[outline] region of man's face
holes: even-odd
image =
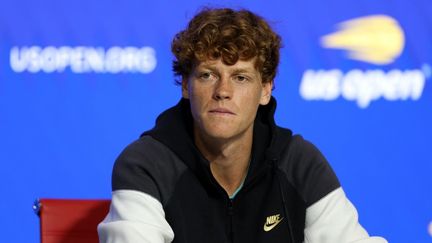
[[[267,105],[270,99],[272,86],[271,81],[263,84],[260,73],[255,68],[253,59],[248,61],[239,61],[233,65],[226,65],[220,60],[208,61],[199,63],[194,69],[188,80],[183,80],[182,91],[183,97],[190,100],[192,114],[194,121],[194,131],[200,133],[197,135],[217,139],[233,139],[253,130],[253,124],[259,105]]]

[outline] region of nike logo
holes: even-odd
[[[280,214],[275,214],[277,215],[268,216],[264,225],[263,229],[267,232],[271,230],[279,224],[283,219],[284,218],[280,218]]]

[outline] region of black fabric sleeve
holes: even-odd
[[[315,146],[298,135],[292,137],[289,147],[285,152],[282,168],[287,176],[287,178],[294,186],[305,202],[307,207],[313,204],[332,191],[340,187],[340,183],[331,167],[323,155]]]
[[[167,201],[174,187],[176,180],[186,167],[170,150],[160,143],[149,136],[143,136],[138,140],[127,146],[119,156],[115,162],[112,175],[112,190],[128,189],[140,191],[148,194],[159,200],[163,204]]]

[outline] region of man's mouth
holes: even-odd
[[[228,109],[224,108],[214,108],[216,109],[212,109],[208,112],[212,113],[217,114],[235,115],[236,114]]]

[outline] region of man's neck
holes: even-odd
[[[232,195],[242,183],[246,176],[251,156],[253,130],[253,126],[247,130],[247,131],[235,138],[223,140],[206,137],[196,132],[194,134],[195,143],[197,147],[203,155],[210,163],[210,168],[213,175],[217,182],[224,188],[228,195]]]

